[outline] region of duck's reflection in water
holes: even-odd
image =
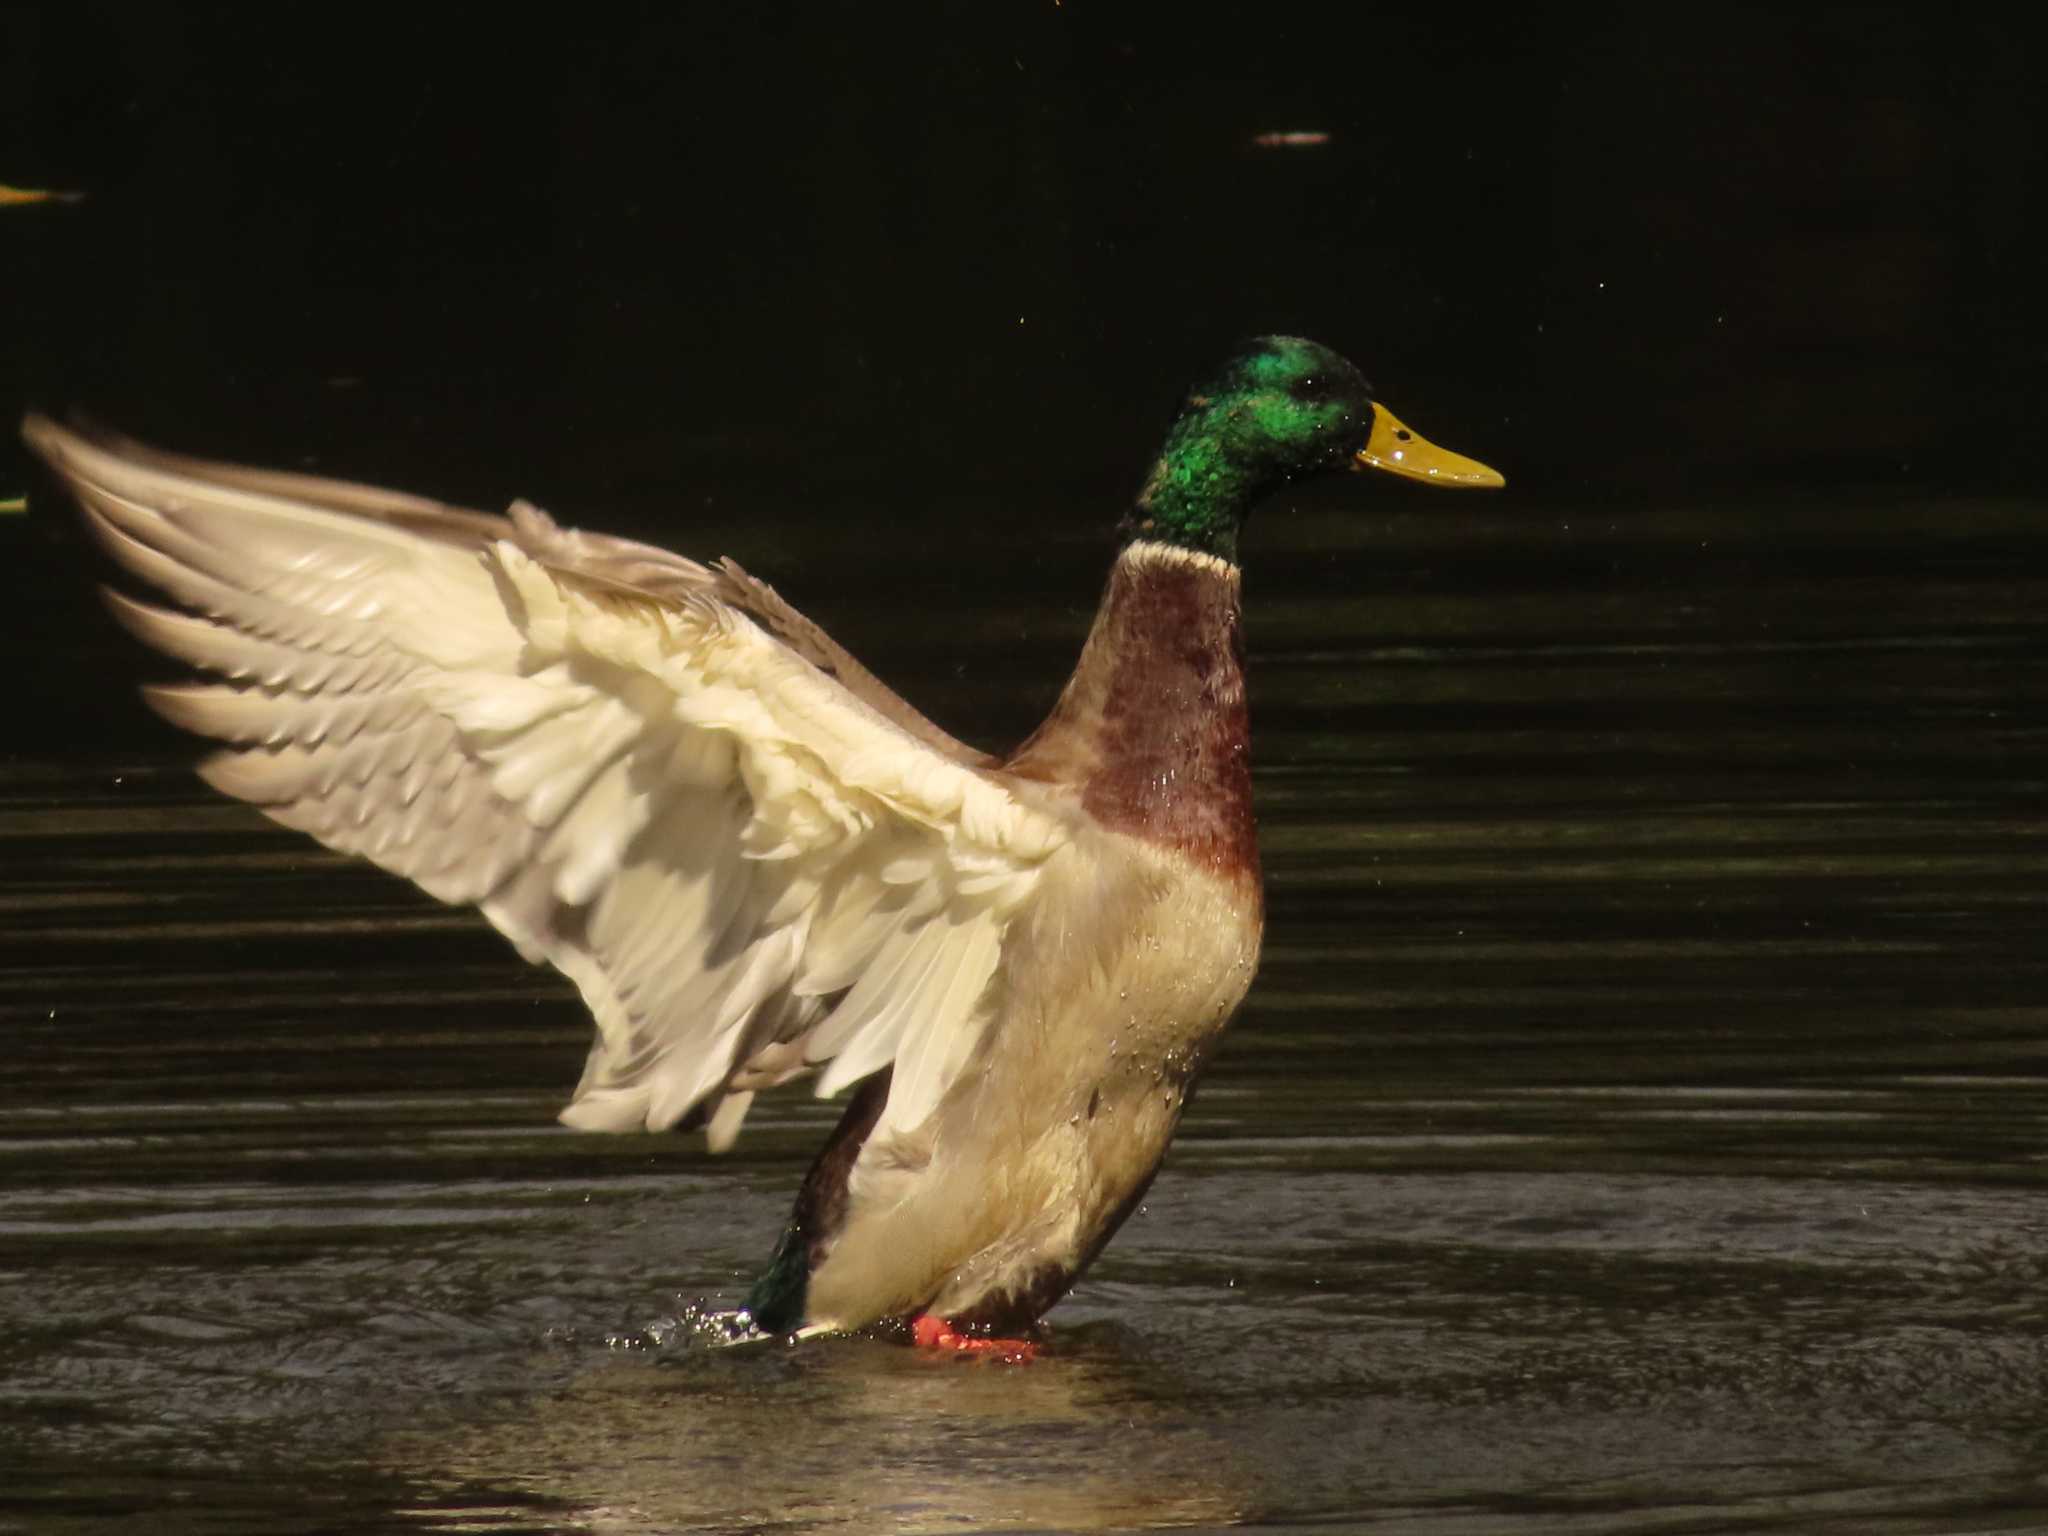
[[[1241,1518],[1245,1480],[1234,1451],[1211,1425],[1187,1417],[1184,1397],[1146,1368],[1139,1343],[1111,1324],[1060,1333],[1052,1353],[1024,1367],[932,1355],[890,1343],[853,1339],[717,1350],[685,1347],[657,1358],[608,1356],[561,1390],[480,1423],[401,1432],[386,1443],[396,1471],[421,1491],[420,1522],[473,1529],[482,1516],[498,1527],[608,1531],[790,1528],[836,1532],[1008,1529],[1096,1530],[1219,1524]]]

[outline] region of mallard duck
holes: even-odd
[[[901,1321],[921,1344],[968,1349],[1029,1328],[1067,1292],[1148,1189],[1206,1057],[1252,981],[1264,922],[1240,633],[1238,533],[1251,506],[1286,481],[1339,468],[1375,468],[1446,486],[1500,486],[1496,472],[1425,442],[1378,404],[1358,368],[1312,341],[1269,336],[1187,396],[1127,516],[1101,604],[1073,675],[1045,723],[1005,757],[959,743],[878,681],[829,636],[730,559],[709,567],[644,544],[564,528],[523,502],[499,517],[351,484],[185,459],[29,417],[24,436],[68,485],[106,549],[177,608],[107,594],[118,620],[147,643],[223,680],[149,688],[148,701],[174,723],[229,744],[200,769],[208,783],[337,850],[372,860],[446,902],[472,904],[532,962],[549,963],[575,983],[595,1020],[595,1041],[563,1122],[593,1132],[702,1128],[715,1151],[732,1145],[756,1093],[811,1074],[820,1097],[853,1091],[746,1306],[761,1331],[810,1334]]]

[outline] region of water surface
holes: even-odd
[[[1023,1370],[927,1358],[876,1340],[711,1350],[689,1320],[742,1294],[835,1110],[798,1095],[764,1100],[725,1159],[684,1138],[583,1137],[554,1126],[588,1029],[565,985],[525,967],[478,922],[209,797],[169,754],[9,758],[0,785],[0,1527],[87,1531],[144,1511],[166,1529],[980,1530],[1371,1524],[1387,1532],[2048,1529],[2048,816],[2048,535],[2035,509],[1987,504],[1438,515],[1405,502],[1341,522],[1324,502],[1254,530],[1249,583],[1260,797],[1272,908],[1265,970],[1146,1205],[1054,1319],[1048,1357]],[[1077,543],[1019,564],[990,599],[836,548],[771,573],[938,717],[990,742],[1027,725],[1069,663],[1099,576],[1099,549]]]

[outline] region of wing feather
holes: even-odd
[[[924,1011],[936,1005],[950,975],[948,940],[955,937],[952,925],[936,921],[901,936],[902,958],[887,989],[856,987],[838,1012],[851,1014],[818,1088],[821,1093],[833,1093],[871,1074],[896,1059],[900,1046]],[[891,1102],[898,1098],[892,1082]]]
[[[338,849],[372,859],[447,901],[472,903],[531,960],[552,963],[580,989],[597,1033],[565,1122],[602,1130],[704,1123],[714,1148],[731,1144],[756,1090],[820,1068],[822,1094],[894,1065],[886,1126],[913,1130],[960,1077],[988,1021],[1005,930],[1069,829],[868,675],[837,643],[735,564],[710,568],[643,544],[563,529],[523,502],[502,518],[341,482],[187,460],[30,418],[24,436],[70,485],[103,547],[175,607],[109,594],[115,617],[141,640],[219,680],[151,688],[149,702],[176,724],[229,745],[202,767],[207,782]]]
[[[999,960],[1001,935],[999,926],[987,912],[979,912],[962,924],[966,933],[949,935],[943,965],[894,1051],[894,1075],[884,1117],[892,1128],[912,1129],[923,1122],[958,1075],[979,1042],[977,1031],[948,1026],[948,1021],[971,1017],[972,1000],[983,991]]]

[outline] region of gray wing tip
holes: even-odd
[[[61,470],[65,460],[73,456],[78,446],[83,446],[84,440],[73,430],[64,426],[48,415],[32,410],[23,416],[20,426],[20,434],[23,441],[34,454],[52,467]]]
[[[95,453],[119,456],[146,451],[135,441],[82,415],[71,413],[62,421],[44,412],[32,409],[24,414],[20,426],[20,434],[25,445],[54,467],[62,468],[66,462]]]

